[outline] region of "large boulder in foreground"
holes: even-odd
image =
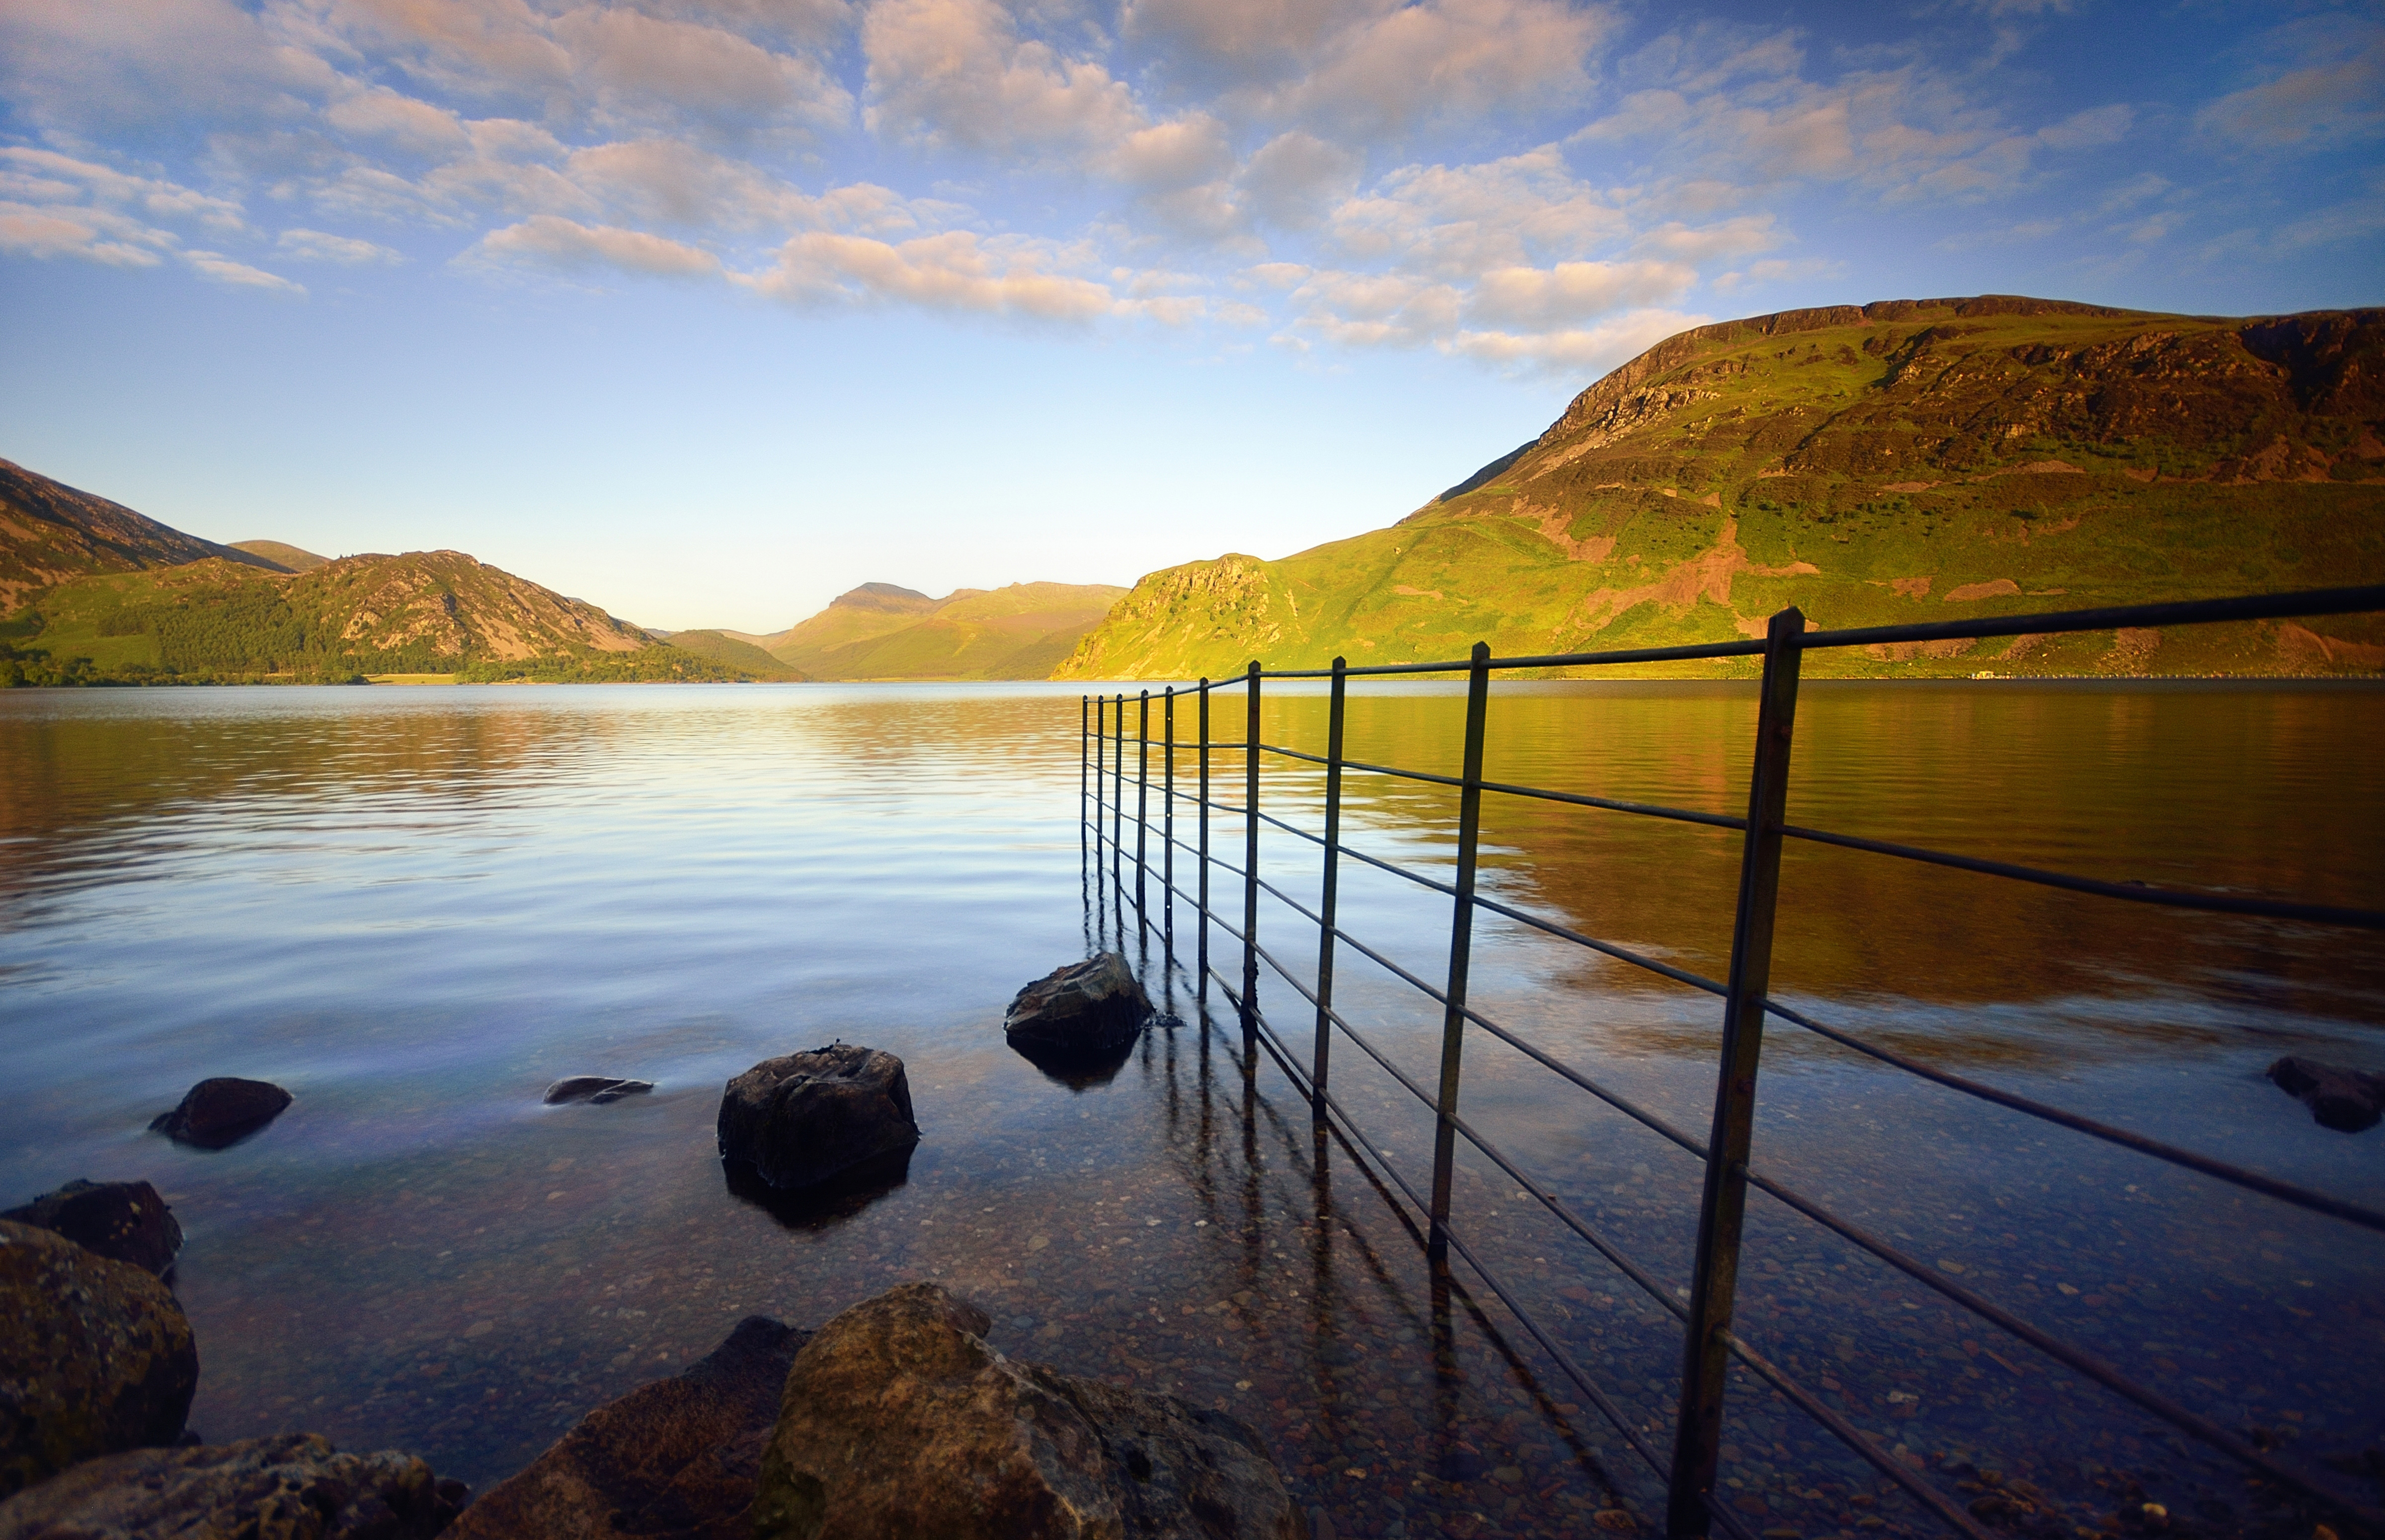
[[[769,1436],[790,1362],[809,1334],[763,1317],[748,1317],[710,1354],[679,1375],[645,1385],[592,1412],[528,1467],[481,1497],[450,1534],[454,1540],[751,1540],[751,1506],[763,1449]]]
[[[77,1462],[117,1451],[171,1443],[180,1436],[197,1383],[198,1362],[193,1330],[171,1295],[158,1279],[137,1266],[98,1256],[51,1230],[0,1219],[0,1497],[6,1497]]]
[[[220,1445],[133,1451],[86,1461],[0,1505],[0,1540],[427,1540],[447,1527],[469,1496],[460,1483],[440,1481],[420,1459],[402,1453],[341,1454],[319,1434],[291,1434]]]
[[[1151,1002],[1122,955],[1105,951],[1089,961],[1064,966],[1021,988],[1007,1009],[1003,1028],[1011,1046],[1037,1061],[1093,1060],[1118,1054],[1130,1045],[1152,1012]]]
[[[2385,1115],[2385,1074],[2288,1055],[2273,1062],[2266,1072],[2272,1081],[2309,1107],[2315,1121],[2327,1127],[2345,1132],[2361,1132],[2379,1124]]]
[[[213,1077],[194,1084],[177,1107],[153,1119],[150,1129],[166,1133],[176,1141],[207,1149],[222,1149],[268,1124],[292,1103],[292,1094],[272,1083],[232,1077]]]
[[[770,1186],[787,1191],[812,1189],[905,1161],[919,1138],[902,1060],[881,1050],[842,1043],[762,1062],[727,1083],[718,1120],[718,1149],[723,1159],[746,1162]]]
[[[904,1285],[836,1316],[795,1357],[763,1464],[753,1512],[755,1540],[875,1540],[886,1536],[948,1536],[1006,1540],[1300,1540],[1309,1533],[1257,1435],[1236,1419],[1168,1397],[1132,1391],[1008,1360],[983,1342],[989,1318],[932,1283]]]
[[[131,1264],[161,1277],[170,1269],[183,1238],[178,1223],[153,1186],[146,1181],[94,1183],[79,1178],[19,1208],[0,1214],[5,1219],[53,1231],[105,1258]]]

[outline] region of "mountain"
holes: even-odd
[[[597,608],[453,551],[350,556],[295,572],[257,553],[199,540],[120,506],[0,461],[0,579],[10,583],[0,604],[0,683],[185,682],[281,678],[345,679],[370,673],[451,673],[468,679],[734,679],[748,674],[697,651],[668,646]]]
[[[782,663],[818,679],[1034,679],[1046,677],[1127,590],[1114,586],[1030,582],[987,590],[962,589],[939,600],[891,584],[868,583],[842,595],[818,614],[777,635],[752,639]]]
[[[782,663],[745,637],[717,630],[697,630],[660,633],[668,644],[698,654],[756,679],[785,681],[805,681],[809,676]]]
[[[187,535],[121,505],[48,478],[0,458],[0,615],[17,607],[26,594],[75,578],[100,573],[142,571],[214,557],[268,570],[281,570],[271,559]]]
[[[233,542],[231,549],[259,557],[288,571],[302,572],[327,565],[330,559],[284,542],[268,540],[254,540]]]
[[[1766,615],[1793,602],[1820,627],[1836,627],[2376,582],[2385,571],[2385,309],[2241,319],[2156,315],[2017,297],[1991,296],[1800,310],[1703,327],[1672,337],[1584,390],[1546,430],[1392,526],[1272,561],[1235,553],[1146,575],[1055,671],[1055,678],[1221,677],[1256,657],[1271,667],[1460,658],[1478,638],[1505,655],[1723,640],[1761,634]],[[1809,656],[1807,673],[1887,675],[2376,672],[2385,668],[2385,626],[2373,616],[2322,621],[1964,643]],[[1753,671],[1732,660],[1648,669],[1651,674],[1725,676]]]

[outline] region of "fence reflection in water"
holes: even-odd
[[[1881,1446],[1733,1330],[1748,1186],[2289,1493],[2342,1530],[2385,1534],[2385,1516],[2326,1473],[2251,1442],[2092,1353],[2050,1333],[1750,1163],[1766,1022],[1785,1022],[1897,1071],[2371,1233],[2385,1233],[2385,1212],[1953,1074],[1769,997],[1783,843],[1792,838],[2129,902],[2338,927],[2353,935],[2385,930],[2385,913],[2266,897],[2104,880],[1790,825],[1785,813],[1801,661],[1809,650],[2385,611],[2385,586],[1834,632],[1812,631],[1795,609],[1771,616],[1765,638],[1751,642],[1496,659],[1479,642],[1466,662],[1267,671],[1255,660],[1239,680],[1163,689],[1161,916],[1154,923],[1148,888],[1149,689],[1139,692],[1132,923],[1139,938],[1156,928],[1172,977],[1177,900],[1191,904],[1198,932],[1192,977],[1204,1002],[1214,982],[1239,1021],[1246,1059],[1264,1051],[1310,1102],[1320,1140],[1330,1133],[1410,1205],[1440,1296],[1453,1250],[1664,1486],[1667,1534],[1754,1533],[1716,1493],[1724,1459],[1723,1410],[1734,1360],[1814,1420],[1949,1529],[1984,1540],[1989,1532],[1959,1494],[1948,1494],[1907,1452]],[[1500,670],[1575,669],[1732,656],[1759,657],[1764,664],[1744,817],[1485,780],[1483,767],[1490,676]],[[1729,829],[1742,838],[1728,978],[1716,981],[1476,891],[1484,792]],[[1711,1124],[1700,1138],[1547,1052],[1468,1004],[1473,918],[1478,909],[1722,1000]],[[1704,1168],[1691,1285],[1672,1290],[1463,1116],[1460,1096],[1467,1027],[1484,1032],[1694,1156]],[[1451,1216],[1453,1164],[1461,1137],[1679,1323],[1681,1364],[1668,1430],[1630,1413],[1558,1340]],[[1352,677],[1457,674],[1467,681],[1463,770],[1455,776],[1345,759],[1343,727]],[[1342,844],[1343,780],[1350,771],[1443,786],[1459,794],[1453,881],[1445,882]],[[1446,975],[1439,987],[1340,926],[1339,866],[1345,857],[1447,896],[1452,902]],[[1334,966],[1340,949],[1356,952],[1440,1005],[1442,1025],[1437,1086],[1421,1086],[1334,1006]],[[1330,1042],[1338,1032],[1434,1114],[1432,1167],[1421,1193],[1332,1091]],[[1091,800],[1080,816],[1094,876],[1109,845],[1111,902],[1125,934],[1125,695],[1088,698]],[[1263,741],[1260,707],[1267,679],[1330,680],[1325,753]],[[1261,805],[1263,755],[1320,766],[1325,776],[1322,834],[1275,817]],[[1319,848],[1321,860],[1315,908],[1261,874],[1262,826]],[[1173,873],[1176,757],[1196,757],[1196,891],[1180,891]],[[1305,977],[1260,940],[1262,892],[1315,931],[1316,964]],[[1260,1006],[1263,962],[1314,1012],[1305,1065]],[[1237,742],[1211,738],[1211,696],[1234,688],[1245,692],[1245,733]],[[1242,754],[1244,801],[1238,806],[1211,801],[1212,756]],[[1245,838],[1239,868],[1211,853],[1211,813],[1240,818]],[[1214,912],[1208,888],[1212,865],[1242,881],[1240,926]],[[1241,949],[1239,982],[1211,965],[1207,935],[1213,923]],[[1199,738],[1180,746],[1172,726],[1179,693],[1198,698]],[[1100,793],[1103,759],[1113,769],[1106,810]],[[1105,747],[1100,724],[1114,710],[1115,739]]]

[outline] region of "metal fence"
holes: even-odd
[[[2385,1535],[2385,1516],[2319,1474],[2268,1451],[2005,1309],[1751,1163],[1750,1146],[1766,1025],[1775,1020],[1939,1086],[2371,1232],[2385,1232],[2385,1213],[1924,1063],[1767,995],[1784,841],[1808,841],[2138,904],[2274,918],[2373,932],[2385,929],[2385,912],[2096,879],[1790,825],[1784,819],[1801,664],[1806,652],[1892,644],[2385,612],[2385,584],[2287,594],[1816,632],[1793,608],[1773,615],[1762,640],[1494,659],[1481,642],[1466,661],[1268,671],[1254,661],[1239,679],[1083,699],[1080,841],[1123,900],[1130,876],[1138,930],[1156,929],[1169,962],[1175,961],[1174,900],[1188,900],[1197,919],[1192,964],[1203,1000],[1214,980],[1238,1017],[1247,1054],[1263,1048],[1309,1101],[1320,1129],[1337,1125],[1352,1156],[1376,1167],[1416,1210],[1435,1272],[1455,1253],[1667,1487],[1667,1534],[1703,1537],[1715,1525],[1749,1535],[1744,1521],[1717,1499],[1727,1372],[1735,1359],[1955,1532],[1986,1540],[1979,1520],[1732,1331],[1743,1216],[1750,1186],[1969,1312],[2300,1497],[2354,1532]],[[1763,660],[1747,814],[1743,817],[1489,781],[1482,775],[1490,677],[1504,670],[1581,669],[1736,656]],[[1740,831],[1743,838],[1728,978],[1709,978],[1479,894],[1476,868],[1484,793]],[[1553,1056],[1467,1003],[1473,923],[1478,909],[1720,999],[1723,1010],[1711,1124],[1702,1139]],[[1691,1285],[1681,1299],[1461,1114],[1461,1074],[1469,1028],[1487,1034],[1696,1157],[1704,1167]],[[1463,1138],[1680,1323],[1682,1359],[1670,1449],[1660,1448],[1534,1314],[1451,1216],[1453,1159]],[[1345,759],[1343,735],[1349,679],[1457,674],[1467,681],[1462,774],[1456,777]],[[1342,843],[1343,777],[1352,773],[1432,783],[1459,792],[1455,882],[1442,882]],[[1343,930],[1337,922],[1340,863],[1346,858],[1405,879],[1453,900],[1445,973],[1439,985]],[[1442,1007],[1438,1085],[1419,1085],[1334,1006],[1336,949],[1358,952]],[[1332,1089],[1332,1049],[1338,1033],[1433,1112],[1432,1169],[1420,1192],[1367,1136]],[[1330,679],[1329,737],[1323,756],[1262,741],[1260,708],[1266,680]],[[1323,767],[1324,828],[1312,833],[1259,807],[1263,755]],[[1315,908],[1259,875],[1262,826],[1318,848],[1322,881]],[[1315,973],[1302,977],[1259,941],[1263,892],[1315,929]],[[1259,1010],[1261,964],[1281,976],[1313,1012],[1305,1056]],[[1244,730],[1236,741],[1212,736],[1213,698],[1242,690]],[[1213,755],[1242,754],[1242,803],[1213,799]],[[1212,813],[1241,820],[1241,865],[1213,849]],[[1211,905],[1212,869],[1240,883],[1239,926]],[[1238,981],[1211,962],[1211,925],[1240,945]],[[1157,863],[1151,850],[1154,748],[1161,751]],[[1197,813],[1193,839],[1178,837],[1176,810],[1188,801]],[[1188,794],[1176,785],[1179,755],[1192,757],[1196,787]],[[1177,709],[1189,702],[1198,713],[1193,735],[1179,737]],[[1192,858],[1193,890],[1178,888],[1178,852]],[[1155,925],[1147,910],[1155,874],[1166,900]]]

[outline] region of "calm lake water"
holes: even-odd
[[[1393,1195],[1341,1146],[1314,1140],[1305,1102],[1194,994],[1194,919],[1180,903],[1169,968],[1154,835],[1145,926],[1089,882],[1080,846],[1078,692],[1042,685],[12,691],[0,696],[0,1031],[11,1113],[0,1136],[0,1205],[80,1176],[154,1180],[188,1234],[176,1280],[203,1356],[194,1424],[213,1441],[306,1427],[353,1448],[406,1447],[480,1487],[514,1472],[591,1407],[701,1356],[749,1312],[810,1325],[899,1280],[932,1276],[986,1306],[1002,1350],[1226,1407],[1262,1431],[1300,1495],[1345,1535],[1580,1534],[1599,1508],[1659,1513],[1662,1488],[1465,1267],[1438,1293]],[[1957,1096],[1779,1025],[1765,1058],[1756,1163],[2012,1309],[2375,1503],[2375,1477],[2329,1472],[2385,1439],[2385,1239]],[[2113,903],[1828,848],[1790,850],[1774,993],[1929,1062],[2370,1205],[2385,1204],[2385,1135],[2325,1131],[2260,1074],[2282,1052],[2385,1069],[2385,949],[2373,935]],[[2098,875],[2385,908],[2385,693],[2369,687],[1809,685],[1801,702],[1790,813],[1796,822]],[[1967,1503],[1971,1465],[2029,1483],[2073,1524],[2151,1496],[2212,1534],[2258,1532],[2267,1510],[2239,1472],[1765,1198],[1752,1198],[1741,1332]],[[1482,879],[1493,897],[1699,973],[1726,972],[1738,838],[1692,826],[1490,798]],[[777,1211],[730,1191],[712,1142],[720,1084],[758,1059],[840,1038],[903,1055],[926,1136],[902,1184],[813,1212]],[[1730,686],[1542,684],[1493,691],[1491,777],[1741,813],[1754,693]],[[1479,923],[1474,1001],[1488,1016],[1703,1136],[1718,1003],[1502,920]],[[1700,1168],[1673,1147],[1479,1032],[1467,1047],[1466,1115],[1667,1284],[1687,1283]],[[1457,1222],[1663,1449],[1679,1350],[1666,1316],[1488,1164],[1465,1159]],[[1729,1498],[1754,1532],[1930,1533],[1917,1510],[1796,1411],[1742,1384],[1729,1407]],[[1176,1015],[1109,1076],[1053,1078],[1006,1049],[998,1022],[1019,985],[1120,936]],[[1445,686],[1354,690],[1352,756],[1454,773],[1463,700]],[[1446,872],[1455,807],[1443,789],[1352,776],[1345,838],[1376,855]],[[1345,863],[1343,926],[1437,983],[1445,965],[1446,899]],[[261,1135],[210,1154],[144,1132],[196,1078],[270,1078],[298,1099]],[[1344,950],[1338,1002],[1413,1077],[1435,1074],[1438,1009]],[[1385,1159],[1420,1187],[1430,1173],[1430,1115],[1345,1041],[1334,1083]],[[581,1072],[651,1078],[656,1094],[605,1106],[542,1107],[545,1084]],[[1320,695],[1271,696],[1267,739],[1322,749]],[[1320,778],[1271,767],[1263,805],[1314,828]],[[1295,972],[1314,961],[1314,934],[1268,900],[1261,938]],[[1263,870],[1313,894],[1316,849],[1269,833]],[[1304,1054],[1311,1012],[1270,975],[1261,1005]],[[1218,852],[1240,863],[1240,826],[1219,818]]]

